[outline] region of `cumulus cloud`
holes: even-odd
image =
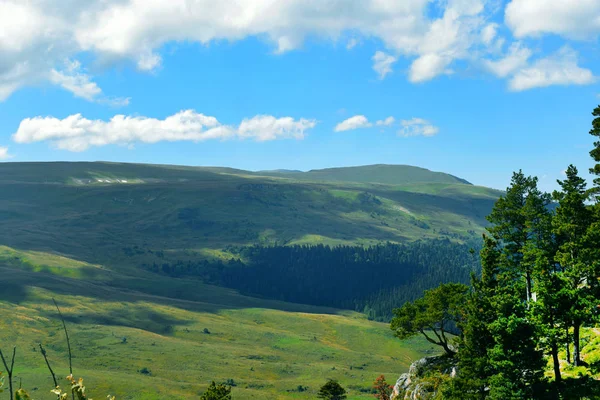
[[[304,139],[304,131],[314,128],[317,125],[315,120],[304,119],[296,120],[290,117],[277,118],[267,115],[260,115],[252,118],[243,120],[238,129],[237,134],[243,138],[251,138],[260,141],[267,141],[284,138]]]
[[[408,137],[413,136],[433,136],[439,133],[439,128],[435,126],[428,121],[420,118],[413,118],[409,120],[401,120],[402,129],[398,132],[400,136]]]
[[[337,124],[333,131],[339,132],[357,129],[362,128],[367,128],[373,126],[364,115],[356,115],[349,118]]]
[[[541,87],[545,87],[553,85],[584,85],[594,83],[596,79],[592,72],[588,69],[583,68],[578,65],[578,57],[576,52],[568,47],[564,47],[556,53],[550,56],[538,60],[531,65],[516,72],[509,82],[509,88],[514,91],[521,91]]]
[[[236,138],[264,141],[287,138],[303,139],[305,131],[316,126],[316,121],[304,119],[296,120],[290,117],[278,118],[263,115],[242,121],[238,128],[222,124],[214,117],[198,113],[192,110],[184,110],[161,120],[154,118],[116,115],[108,121],[86,119],[80,113],[61,119],[50,117],[36,117],[22,120],[17,131],[13,136],[13,140],[18,143],[30,143],[47,141],[57,148],[76,152],[85,150],[93,146],[102,146],[110,144],[129,145],[139,142],[146,143],[156,143],[162,141],[189,141],[198,142],[207,140]]]
[[[596,0],[551,0],[512,0],[507,6],[505,12],[506,23],[516,37],[537,36],[544,34],[556,34],[575,39],[583,39],[597,37],[600,32],[600,3]]]
[[[377,51],[372,58],[374,71],[378,74],[379,79],[384,79],[388,74],[392,72],[392,65],[397,61],[397,57],[391,55],[381,51]]]
[[[64,59],[81,59],[80,54],[89,54],[104,64],[120,60],[130,60],[140,71],[154,71],[162,65],[160,50],[167,42],[195,42],[207,45],[214,41],[237,41],[251,36],[263,38],[272,44],[277,54],[299,48],[308,36],[334,41],[351,31],[353,37],[347,43],[348,48],[354,47],[362,37],[372,37],[380,40],[388,51],[377,64],[378,74],[383,77],[388,73],[394,60],[402,56],[414,60],[426,55],[425,60],[443,59],[446,65],[457,59],[467,59],[469,49],[478,43],[484,24],[484,0],[447,0],[437,5],[443,12],[441,17],[430,11],[430,0],[331,0],[326,2],[298,0],[249,0],[237,3],[235,7],[221,0],[127,0],[97,0],[81,1],[69,0],[57,3],[51,0],[28,2],[17,0],[1,0],[0,8],[0,100],[25,85],[48,81],[77,90],[79,94],[89,97],[93,80],[67,74],[59,68]],[[414,75],[425,79],[441,71],[422,59],[413,66]],[[81,88],[87,84],[87,91],[82,93]],[[417,70],[421,67],[428,70],[422,73]]]
[[[503,41],[497,34],[499,25],[489,22],[497,10],[497,1],[473,0],[446,0],[435,2],[431,0],[310,0],[248,0],[236,2],[236,7],[223,0],[90,0],[86,1],[66,0],[58,2],[51,0],[0,0],[0,102],[23,86],[51,82],[73,92],[78,97],[98,101],[103,95],[97,94],[100,87],[83,70],[69,71],[63,64],[64,60],[94,59],[104,66],[126,59],[140,71],[155,71],[162,66],[161,50],[165,44],[175,42],[192,42],[206,45],[220,41],[238,41],[250,37],[258,37],[270,43],[276,53],[284,53],[301,47],[308,36],[332,42],[352,36],[345,44],[349,50],[365,37],[379,40],[387,51],[373,55],[373,67],[381,79],[391,72],[393,63],[404,57],[410,64],[408,79],[413,82],[423,82],[451,72],[456,61],[480,62],[479,54],[485,54],[486,47],[496,46]],[[600,3],[596,0],[512,0],[506,9],[506,22],[517,37],[554,33],[569,37],[592,37],[600,32]]]
[[[484,27],[481,34],[481,38],[484,44],[489,45],[493,42],[497,35],[498,24],[494,23],[490,23]]]
[[[7,147],[0,146],[0,160],[4,160],[8,159],[12,157],[13,156],[9,154],[8,149]]]
[[[413,62],[410,68],[409,76],[410,82],[417,83],[428,81],[445,72],[445,71],[449,73],[446,68],[450,64],[452,59],[434,53],[430,53],[422,56]]]
[[[380,120],[376,121],[376,125],[379,126],[390,126],[394,124],[395,120],[396,119],[392,116],[390,116],[382,120]]]
[[[523,46],[518,42],[512,44],[508,52],[503,58],[496,60],[485,60],[484,63],[485,67],[495,75],[503,78],[528,65],[528,61],[532,54],[531,50]]]

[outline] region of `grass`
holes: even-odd
[[[0,294],[0,346],[7,348],[18,345],[18,354],[15,374],[32,393],[36,399],[50,399],[51,380],[37,347],[37,343],[43,343],[59,376],[67,376],[66,347],[60,322],[51,300],[55,298],[60,305],[68,325],[73,346],[75,375],[83,377],[96,398],[112,393],[120,399],[195,399],[213,379],[219,382],[234,381],[233,395],[238,399],[313,399],[320,386],[329,378],[337,379],[350,390],[350,399],[368,399],[372,380],[384,373],[390,381],[406,370],[412,361],[434,351],[429,344],[417,338],[402,342],[392,336],[388,325],[369,321],[362,315],[357,313],[249,298],[223,288],[166,278],[142,280],[139,292],[132,283],[133,279],[98,267],[98,276],[90,281],[84,277],[62,274],[60,270],[36,270],[48,260],[49,265],[61,259],[58,255],[36,253],[35,262],[27,258],[28,253],[3,247],[0,262],[0,285],[5,289]],[[156,295],[159,286],[172,295],[187,284],[193,284],[197,297],[194,302]],[[64,264],[73,268],[92,268],[87,264],[65,258]],[[309,388],[303,392],[294,391],[299,385]]]
[[[410,362],[434,351],[429,344],[417,339],[405,343],[393,338],[387,325],[370,321],[360,314],[242,296],[237,292],[195,281],[156,276],[140,269],[140,265],[201,258],[229,260],[228,245],[313,243],[370,245],[383,241],[399,242],[427,238],[449,238],[456,241],[469,241],[484,230],[485,218],[500,192],[477,187],[449,175],[406,166],[375,166],[307,172],[252,172],[233,169],[110,163],[0,163],[0,305],[0,347],[19,346],[17,374],[37,399],[49,398],[50,379],[36,345],[43,342],[59,374],[66,375],[66,348],[51,298],[55,297],[63,309],[74,342],[76,375],[85,377],[96,399],[112,392],[120,399],[194,399],[212,381],[235,380],[235,399],[311,399],[328,378],[337,379],[350,390],[350,399],[369,399],[371,382],[382,373],[391,381],[407,369]],[[309,390],[295,391],[301,385]]]
[[[127,268],[146,262],[161,262],[153,254],[158,251],[169,252],[170,258],[179,259],[190,249],[203,250],[209,259],[229,245],[306,243],[345,244],[369,244],[384,241],[398,242],[427,238],[447,238],[463,242],[479,236],[486,224],[485,218],[500,193],[490,189],[473,186],[451,176],[411,167],[374,166],[330,171],[326,176],[343,174],[344,179],[376,179],[382,167],[384,180],[403,183],[377,184],[339,180],[334,182],[310,181],[311,172],[300,179],[289,173],[273,173],[277,176],[262,176],[250,172],[229,169],[106,163],[0,163],[0,217],[4,223],[0,235],[0,244],[42,252],[57,251],[91,263]],[[111,178],[111,183],[98,183],[98,177]]]

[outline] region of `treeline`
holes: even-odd
[[[293,246],[253,246],[227,249],[239,257],[228,262],[192,261],[146,265],[147,269],[176,277],[191,276],[199,277],[209,282],[236,289],[245,294],[290,302],[349,309],[365,312],[372,319],[389,320],[392,309],[418,297],[427,289],[437,286],[441,282],[457,281],[467,283],[472,272],[477,270],[479,263],[476,253],[472,249],[474,244],[460,244],[447,240],[420,241],[404,244],[386,243],[368,247],[354,246],[299,245]]]

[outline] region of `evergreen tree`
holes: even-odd
[[[463,319],[461,323],[463,338],[459,345],[458,360],[458,374],[443,392],[444,398],[451,399],[480,400],[486,398],[488,394],[489,378],[494,374],[489,361],[488,352],[494,345],[494,339],[489,327],[496,317],[491,302],[498,285],[497,277],[499,262],[501,255],[496,241],[484,234],[484,246],[481,252],[482,271],[480,278],[472,273],[471,280],[472,289],[468,296],[463,309]]]
[[[537,178],[527,177],[520,171],[514,173],[510,185],[505,195],[496,202],[491,213],[486,219],[493,225],[487,229],[493,237],[502,245],[505,269],[511,269],[513,274],[522,273],[526,281],[525,290],[525,300],[530,301],[533,283],[532,278],[532,271],[529,265],[523,263],[523,250],[526,244],[528,236],[527,227],[527,217],[525,210],[528,195],[537,187]]]
[[[559,247],[554,259],[559,263],[567,284],[566,293],[570,307],[565,317],[567,322],[573,329],[573,361],[575,365],[581,365],[580,346],[580,329],[583,323],[590,322],[593,316],[596,302],[592,282],[597,280],[593,266],[594,260],[589,259],[590,251],[588,251],[591,244],[589,240],[588,231],[592,224],[592,211],[586,204],[588,197],[585,180],[579,176],[576,168],[572,165],[566,171],[567,179],[559,182],[562,190],[553,194],[559,205],[556,211],[553,227],[559,242]]]
[[[473,279],[473,292],[465,308],[464,337],[460,350],[459,360],[462,370],[449,393],[455,398],[460,398],[460,388],[474,398],[508,399],[512,398],[527,399],[534,398],[536,389],[543,378],[544,355],[538,347],[539,331],[532,317],[530,304],[533,297],[534,277],[537,257],[525,257],[543,237],[545,214],[542,210],[548,199],[537,188],[537,179],[525,176],[521,171],[515,174],[505,196],[499,199],[488,219],[493,224],[488,229],[493,238],[486,238],[482,253],[482,279]]]
[[[332,400],[343,400],[347,398],[346,391],[337,381],[333,380],[329,380],[328,382],[321,387],[317,395],[317,397],[321,399]]]
[[[529,193],[524,210],[526,217],[528,238],[523,250],[523,262],[532,273],[534,292],[534,301],[529,303],[530,315],[537,326],[540,338],[538,345],[552,357],[555,380],[561,382],[560,362],[558,353],[562,343],[566,340],[565,335],[566,327],[564,319],[568,305],[568,297],[566,296],[564,275],[555,260],[558,244],[552,228],[553,214],[550,210],[551,206],[551,196],[541,192],[536,188]]]
[[[594,149],[590,151],[590,155],[596,163],[596,165],[590,169],[590,173],[597,176],[594,180],[594,187],[593,191],[596,195],[600,195],[600,105],[593,110],[592,114],[595,118],[592,122],[592,128],[590,131],[590,135],[594,136],[597,138],[594,144]]]
[[[231,387],[221,384],[217,384],[213,381],[205,393],[201,395],[200,400],[232,400],[231,391]]]

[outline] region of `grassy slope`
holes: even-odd
[[[352,167],[332,168],[317,170],[312,170],[307,172],[287,171],[261,171],[256,174],[267,176],[274,176],[290,178],[301,180],[312,181],[347,182],[370,183],[390,184],[394,185],[399,184],[408,184],[416,182],[445,183],[456,184],[456,183],[469,184],[467,181],[448,174],[432,171],[422,168],[405,165],[394,165],[378,164],[374,165]]]
[[[20,251],[2,246],[0,254],[0,344],[5,350],[14,345],[19,346],[16,374],[26,388],[38,388],[32,393],[36,399],[50,399],[51,381],[36,343],[44,343],[58,376],[65,376],[68,370],[65,344],[60,323],[51,302],[52,296],[58,301],[67,320],[73,345],[75,375],[84,376],[94,398],[101,398],[108,393],[116,394],[119,399],[173,399],[196,398],[213,378],[218,381],[235,379],[234,397],[240,399],[314,399],[317,388],[329,378],[337,379],[350,390],[350,399],[369,399],[372,395],[360,391],[369,389],[373,379],[383,372],[391,379],[407,369],[411,361],[431,351],[431,346],[418,339],[402,342],[393,337],[387,325],[368,321],[361,314],[250,298],[222,288],[161,277],[146,276],[141,283],[139,277],[117,274],[98,265],[91,265],[55,255]],[[195,301],[184,301],[169,297],[186,290],[195,292]],[[306,392],[294,392],[298,385],[309,386]],[[151,370],[150,376],[139,373],[144,368]]]
[[[167,257],[180,259],[210,250],[221,249],[229,244],[286,243],[368,244],[385,240],[396,241],[445,237],[461,240],[480,236],[488,212],[500,192],[457,182],[455,177],[426,171],[413,176],[399,173],[396,185],[343,182],[310,182],[293,179],[259,176],[233,169],[102,163],[2,163],[0,167],[0,212],[4,229],[0,230],[0,243],[24,249],[62,252],[88,261],[122,266],[157,260],[148,251],[164,250]],[[137,246],[144,252],[135,251],[126,256],[122,248]],[[363,176],[374,176],[369,166]],[[435,181],[415,182],[420,179],[430,179]],[[441,175],[447,182],[437,182]]]

